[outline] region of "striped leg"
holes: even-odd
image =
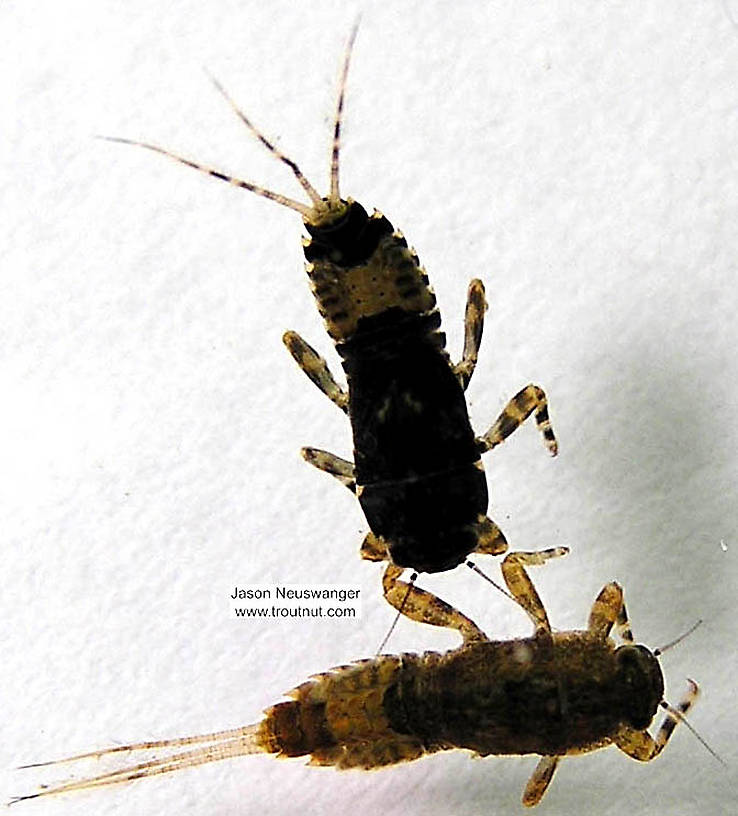
[[[614,624],[616,632],[625,643],[635,643],[628,618],[621,586],[615,582],[611,582],[603,587],[596,599],[590,613],[588,627],[590,632],[597,634],[603,638],[607,638]]]
[[[566,555],[570,551],[565,547],[560,547],[534,552],[515,552],[508,554],[502,562],[501,569],[506,583],[512,595],[528,614],[534,622],[537,632],[541,631],[550,633],[551,629],[545,609],[535,588],[524,567],[530,566],[541,565],[549,559]]]
[[[533,412],[536,423],[544,438],[544,442],[552,456],[558,453],[558,444],[549,419],[547,401],[544,391],[536,385],[530,384],[515,395],[509,402],[495,422],[486,433],[477,440],[480,452],[483,453],[490,450],[502,442],[516,430]]]
[[[465,336],[462,360],[454,366],[454,371],[465,391],[476,367],[483,330],[485,312],[487,308],[483,283],[478,279],[473,279],[470,283],[468,291],[465,315]]]
[[[548,787],[552,779],[560,759],[558,756],[543,756],[539,761],[525,788],[522,800],[522,804],[527,807],[534,807],[540,802]]]
[[[409,583],[399,580],[404,568],[389,564],[383,577],[383,589],[386,600],[400,612],[411,619],[419,622],[458,630],[466,643],[487,640],[486,636],[472,620],[438,597]]]
[[[318,469],[328,473],[338,480],[342,484],[352,492],[356,493],[356,486],[353,463],[324,450],[308,447],[301,448],[301,454],[306,461]]]
[[[627,726],[624,726],[614,739],[615,744],[624,752],[633,758],[640,761],[649,761],[655,758],[664,748],[668,742],[679,720],[678,715],[674,714],[671,709],[667,707],[667,714],[658,731],[655,739],[651,737],[647,730],[640,731]],[[686,714],[696,700],[699,693],[699,687],[693,680],[689,680],[689,688],[675,710],[680,715]]]
[[[344,412],[348,412],[348,394],[336,381],[329,369],[326,360],[315,351],[300,335],[293,331],[287,331],[283,336],[283,342],[294,359],[309,379],[335,404]]]

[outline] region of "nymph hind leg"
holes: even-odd
[[[527,807],[534,807],[540,802],[550,783],[560,760],[560,756],[543,756],[539,761],[530,778],[525,788],[522,799],[522,804]]]
[[[431,625],[455,629],[461,634],[465,643],[487,640],[486,635],[472,620],[437,596],[412,584],[399,580],[405,568],[389,564],[383,576],[383,589],[386,600],[401,613],[413,620]]]
[[[385,571],[382,582],[385,599],[402,614],[413,620],[431,625],[455,629],[460,632],[465,642],[487,640],[486,636],[473,621],[435,595],[412,584],[399,580],[405,568],[389,563]],[[390,556],[386,541],[370,532],[365,538],[361,548],[361,557],[366,560],[377,561],[390,561]]]
[[[647,730],[640,731],[627,726],[622,727],[614,739],[615,744],[625,753],[638,761],[649,761],[655,758],[664,748],[668,742],[680,718],[667,708],[667,714],[658,731],[655,739],[651,737]],[[699,693],[699,687],[693,680],[689,680],[689,687],[686,693],[676,708],[677,713],[683,715],[689,710],[696,700]]]
[[[356,486],[354,466],[351,462],[326,451],[320,449],[309,447],[305,447],[301,449],[301,454],[306,461],[318,469],[328,473],[331,475],[352,492],[356,493]]]
[[[386,600],[401,613],[414,620],[431,625],[455,629],[460,632],[465,642],[488,639],[473,621],[437,596],[410,583],[399,580],[405,569],[390,563],[383,577],[383,590]],[[475,525],[478,544],[474,552],[481,554],[499,555],[507,549],[507,541],[497,526],[488,517],[480,515]],[[384,540],[370,532],[365,538],[361,548],[361,558],[373,561],[391,561],[388,546]]]
[[[473,279],[470,283],[468,290],[464,324],[465,328],[464,346],[462,360],[454,366],[454,371],[465,391],[476,367],[483,330],[485,312],[487,308],[483,283],[478,279]]]
[[[566,555],[570,551],[565,546],[534,552],[515,552],[508,554],[502,562],[501,569],[508,588],[515,599],[528,614],[534,622],[537,632],[545,632],[550,633],[551,629],[547,614],[538,594],[526,570],[528,566],[541,565],[550,559]]]
[[[344,412],[348,412],[348,392],[338,384],[329,369],[326,360],[299,335],[293,331],[287,331],[283,336],[283,342],[294,359],[309,379],[333,402]]]
[[[497,419],[485,434],[477,439],[478,448],[481,454],[490,450],[502,442],[509,436],[533,413],[538,427],[543,436],[545,444],[552,456],[558,453],[558,444],[549,419],[547,400],[545,393],[539,386],[531,384],[524,388],[510,400]]]

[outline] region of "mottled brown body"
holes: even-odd
[[[427,754],[459,747],[480,754],[537,754],[542,756],[523,793],[523,805],[534,806],[543,798],[561,756],[583,753],[614,744],[634,759],[650,761],[664,749],[678,722],[697,698],[695,682],[675,710],[663,701],[663,678],[656,654],[633,642],[620,586],[607,583],[592,606],[587,630],[553,633],[525,567],[565,553],[559,550],[531,553],[511,553],[503,563],[503,575],[511,592],[535,622],[535,636],[508,641],[490,641],[466,616],[446,606],[446,625],[458,629],[464,638],[463,646],[446,653],[383,655],[319,674],[287,693],[291,700],[268,707],[261,723],[206,735],[130,745],[78,756],[71,760],[141,749],[166,749],[196,745],[202,746],[98,776],[53,787],[23,799],[107,785],[251,753],[265,752],[285,757],[310,756],[310,764],[367,770],[413,760]],[[647,731],[659,706],[668,710],[654,740]],[[609,635],[613,625],[625,644],[618,647]]]
[[[455,748],[469,749],[479,754],[558,755],[588,752],[611,744],[624,725],[646,727],[656,713],[663,693],[663,680],[655,658],[642,647],[624,647],[643,651],[624,653],[640,662],[640,692],[634,708],[633,689],[623,681],[623,656],[612,643],[583,630],[515,640],[475,642],[445,654],[431,653],[383,657],[337,669],[290,692],[296,700],[269,708],[263,725],[265,749],[288,756],[311,754],[315,762],[343,767],[372,768],[416,758],[426,753]]]
[[[630,693],[619,682],[620,668],[614,645],[583,630],[510,641],[477,643],[443,655],[425,655],[406,661],[403,674],[384,699],[392,730],[415,733],[426,744],[470,749],[480,754],[564,754],[593,750],[609,743],[624,722],[632,721]],[[664,688],[657,665],[641,702],[648,711],[648,723],[656,712]]]

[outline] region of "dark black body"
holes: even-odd
[[[428,572],[441,571],[457,566],[476,545],[476,537],[468,525],[486,512],[488,498],[486,482],[467,413],[463,391],[438,343],[442,336],[436,331],[440,318],[437,312],[420,316],[393,309],[376,316],[361,319],[355,336],[340,347],[349,384],[349,409],[353,430],[357,484],[362,486],[359,499],[372,531],[389,542],[393,563]]]
[[[336,342],[349,384],[349,415],[353,432],[356,482],[359,499],[372,532],[386,541],[393,563],[424,572],[444,571],[458,565],[477,546],[476,522],[487,512],[488,492],[473,431],[470,424],[463,389],[445,351],[445,335],[439,331],[440,317],[427,278],[405,242],[384,216],[370,217],[360,205],[352,202],[342,219],[328,228],[306,225],[312,237],[304,253],[315,269],[309,272],[321,310]],[[347,297],[342,294],[341,279],[354,275],[370,292],[348,330],[340,332],[341,322],[349,320]]]

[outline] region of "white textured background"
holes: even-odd
[[[190,734],[245,724],[311,673],[373,653],[394,616],[378,591],[381,567],[360,562],[356,551],[367,526],[349,493],[299,460],[298,446],[311,443],[350,456],[349,424],[296,369],[279,342],[284,328],[296,328],[336,363],[302,274],[299,217],[148,153],[91,139],[97,133],[149,139],[297,196],[296,183],[246,133],[202,73],[205,65],[324,190],[337,71],[357,4],[340,2],[78,2],[4,2],[0,8],[0,258],[0,424],[2,535],[0,767],[6,768],[119,742]],[[738,2],[398,2],[366,3],[350,76],[342,179],[344,193],[384,212],[417,249],[437,292],[454,358],[460,353],[465,286],[475,274],[486,280],[490,308],[479,367],[469,392],[472,420],[481,433],[511,395],[530,380],[547,388],[562,454],[551,462],[531,425],[487,458],[493,516],[517,549],[570,544],[572,556],[533,573],[556,628],[583,627],[594,595],[609,579],[623,582],[636,637],[654,648],[704,617],[704,627],[663,659],[669,698],[676,702],[690,675],[704,687],[691,721],[730,765],[723,770],[682,727],[658,762],[641,766],[614,749],[562,762],[540,814],[732,814],[738,810],[735,693],[738,573],[736,260],[738,245]],[[516,814],[533,758],[472,760],[459,751],[374,774],[345,774],[257,756],[125,786],[18,805],[15,814],[333,814]],[[228,596],[237,582],[362,582],[365,613],[361,623],[249,624],[234,619]],[[498,638],[526,634],[531,627],[520,611],[462,569],[426,581]],[[393,651],[452,647],[456,637],[402,620],[388,647]],[[7,774],[6,794],[26,793],[56,775],[39,769]]]

